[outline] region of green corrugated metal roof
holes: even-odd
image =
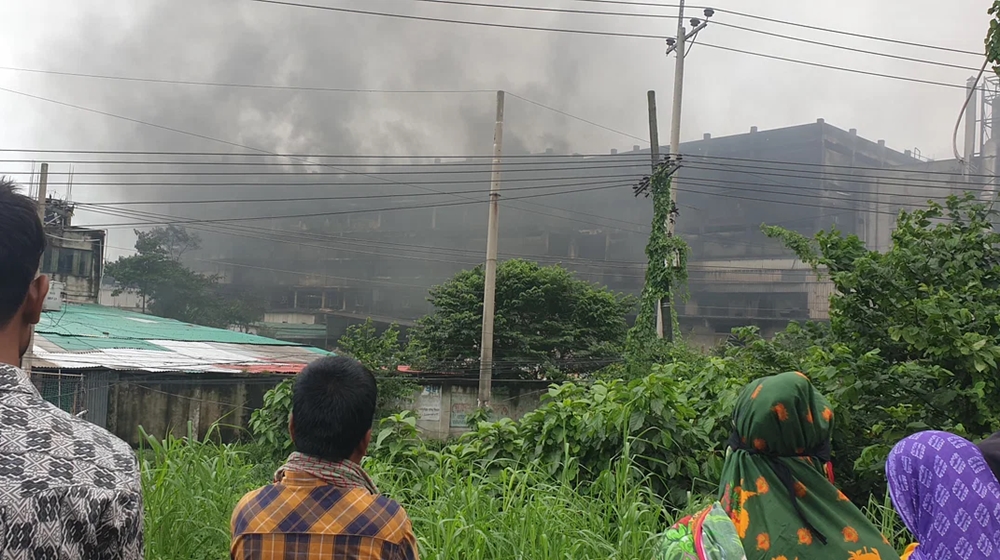
[[[104,306],[88,304],[65,304],[62,310],[44,313],[40,322],[36,327],[36,332],[43,334],[48,339],[50,335],[98,339],[143,340],[159,340],[281,346],[300,346],[296,343],[220,329],[211,328]]]
[[[144,340],[134,339],[108,338],[101,338],[89,336],[68,336],[52,333],[41,333],[46,340],[69,352],[82,352],[105,349],[134,349],[166,351],[163,347],[151,343]]]

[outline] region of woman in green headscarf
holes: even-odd
[[[753,381],[740,393],[733,416],[733,431],[720,485],[720,500],[735,526],[749,560],[898,560],[899,556],[859,509],[834,485],[830,446],[834,415],[828,402],[801,373],[786,373]]]

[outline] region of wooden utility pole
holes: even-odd
[[[651,159],[651,173],[655,174],[659,160],[660,155],[659,151],[658,124],[656,104],[655,91],[649,90],[647,93],[647,100],[649,116],[649,127]],[[663,305],[662,301],[657,301],[656,331],[659,338],[663,338],[664,334]],[[665,224],[666,228],[670,224]]]
[[[478,397],[478,407],[482,409],[490,409],[493,362],[493,353],[496,279],[499,225],[499,208],[504,108],[504,91],[498,91],[494,140],[488,222],[487,253],[485,265],[484,297],[483,302],[483,317],[481,341],[480,378]]]

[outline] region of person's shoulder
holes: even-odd
[[[269,507],[273,507],[281,493],[281,488],[277,485],[271,484],[247,492],[239,501],[233,510],[231,517],[231,526],[234,536],[256,530],[261,523],[261,519],[274,521],[269,512]]]
[[[35,425],[33,431],[39,433],[49,432],[46,438],[50,443],[49,453],[56,459],[70,459],[77,469],[92,472],[94,485],[108,489],[139,491],[139,466],[135,452],[128,444],[105,429],[79,417],[73,415],[44,400],[35,411]]]
[[[400,503],[382,494],[373,497],[370,507],[384,523],[380,529],[380,537],[386,541],[398,543],[406,539],[412,535],[412,526],[406,511]]]

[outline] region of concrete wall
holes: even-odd
[[[123,292],[114,296],[114,288],[108,287],[102,287],[100,290],[98,303],[103,306],[134,310],[142,310],[142,299],[137,293],[131,292]]]
[[[139,425],[149,434],[161,439],[169,433],[179,437],[188,435],[188,424],[200,439],[217,423],[224,441],[234,441],[248,436],[248,422],[253,411],[262,406],[265,393],[286,377],[261,375],[243,376],[179,375],[170,377],[132,374],[122,374],[107,382],[107,412],[101,418],[86,416],[89,420],[105,425],[107,429],[133,446],[140,444]],[[478,380],[474,379],[421,380],[408,407],[418,415],[418,427],[425,436],[440,439],[456,436],[466,431],[466,418],[477,406]],[[495,380],[493,390],[495,416],[518,419],[538,406],[550,383],[542,381],[515,381]],[[71,404],[65,407],[72,414],[87,409],[88,404],[82,396],[78,399],[62,399]],[[89,408],[94,413],[97,409],[91,401]]]
[[[108,398],[107,429],[133,446],[140,442],[139,426],[154,437],[163,438],[168,432],[178,436],[187,436],[189,421],[193,431],[200,439],[218,421],[223,440],[234,441],[247,435],[246,429],[252,412],[263,404],[264,394],[281,380],[281,376],[227,376],[214,378],[189,375],[151,379],[149,375],[122,375],[118,382],[110,387]]]
[[[467,432],[466,422],[468,415],[476,410],[477,404],[478,380],[472,379],[425,381],[415,393],[413,401],[410,406],[418,417],[417,425],[423,435],[443,440]],[[493,406],[495,417],[518,419],[539,406],[541,397],[548,389],[550,383],[542,381],[515,381],[495,380],[493,387]]]

